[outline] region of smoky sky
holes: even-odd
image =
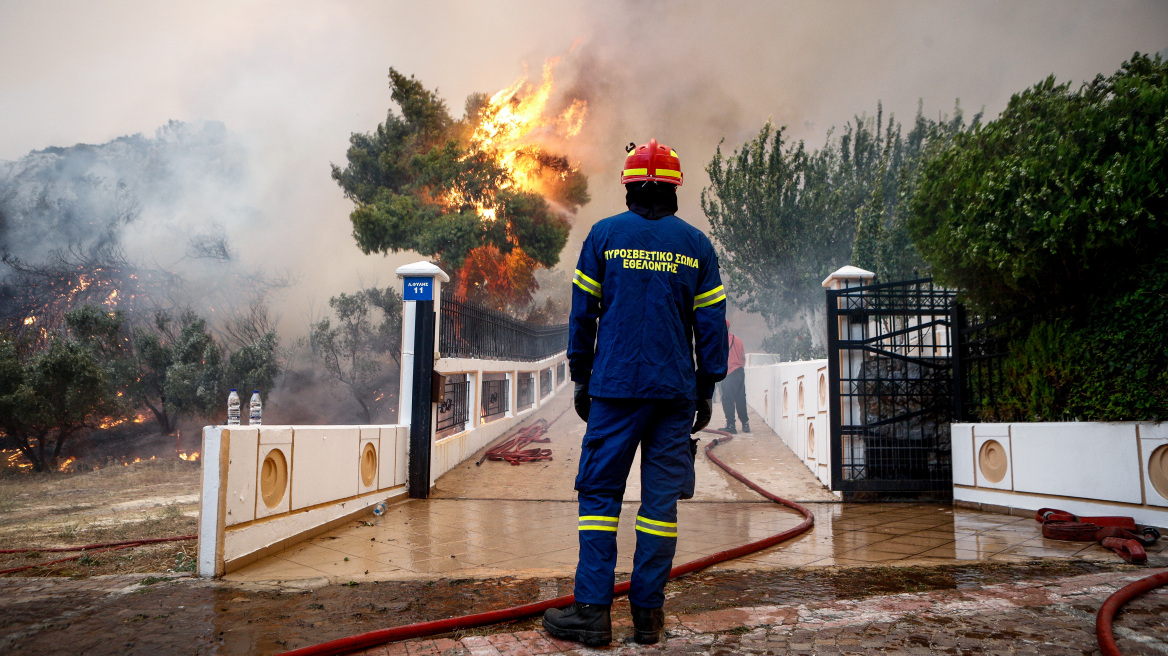
[[[102,142],[137,133],[150,135],[170,121],[219,121],[244,143],[249,159],[245,198],[231,197],[250,211],[215,215],[213,188],[202,212],[186,212],[192,233],[201,221],[226,232],[244,265],[289,271],[298,282],[280,299],[283,328],[295,332],[335,294],[366,284],[393,284],[395,267],[420,258],[416,254],[362,255],[353,242],[348,216],[352,207],[329,176],[329,163],[343,164],[350,133],[373,131],[391,105],[386,75],[390,65],[437,89],[457,116],[469,92],[495,92],[529,69],[535,78],[547,57],[559,57],[557,87],[588,98],[590,115],[581,135],[563,146],[589,177],[593,202],[582,209],[560,269],[571,268],[582,232],[598,219],[624,209],[618,178],[625,144],[654,137],[679,151],[686,177],[678,214],[705,228],[698,201],[707,165],[720,141],[727,152],[754,135],[769,118],[812,147],[821,146],[828,130],[863,112],[874,115],[878,101],[901,122],[910,122],[920,100],[928,116],[951,112],[957,98],[968,116],[984,108],[988,119],[1000,112],[1013,94],[1053,74],[1061,81],[1081,82],[1114,71],[1134,52],[1158,52],[1168,47],[1168,3],[1160,2],[667,2],[334,2],[213,0],[195,3],[149,1],[49,1],[0,3],[0,160],[16,160],[38,148]]]

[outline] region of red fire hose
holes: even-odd
[[[1123,605],[1135,597],[1158,587],[1168,584],[1168,571],[1157,574],[1138,580],[1122,588],[1111,595],[1101,607],[1097,615],[1096,629],[1097,641],[1104,656],[1122,656],[1114,639],[1112,626],[1115,615]]]
[[[574,602],[573,594],[547,600],[493,611],[378,630],[289,651],[279,656],[337,655],[345,654],[391,642],[421,637],[522,619],[539,614],[549,609],[563,607]],[[763,489],[713,455],[713,448],[734,438],[727,433],[706,428],[706,432],[721,435],[704,449],[708,458],[732,476],[768,499],[796,510],[804,516],[804,521],[795,527],[763,539],[679,565],[671,570],[670,579],[694,572],[716,564],[764,549],[796,536],[812,527],[814,520],[811,512],[799,504],[779,497]],[[614,586],[614,595],[626,595],[631,584],[627,580]]]

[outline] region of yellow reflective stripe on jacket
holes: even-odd
[[[720,301],[725,300],[726,296],[723,285],[719,285],[718,287],[698,295],[694,299],[694,310],[714,304]]]
[[[677,537],[676,529],[678,525],[674,522],[665,522],[656,520],[652,520],[638,515],[636,519],[636,530],[647,533],[664,537]]]
[[[573,282],[584,291],[599,298],[602,298],[601,287],[600,283],[593,280],[577,269],[574,277]]]
[[[584,530],[617,531],[617,526],[619,522],[619,517],[593,516],[580,516],[579,521],[578,530]]]

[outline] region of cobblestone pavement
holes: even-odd
[[[360,652],[368,656],[523,656],[541,654],[884,654],[1099,654],[1095,633],[1095,612],[1109,595],[1127,583],[1163,570],[1146,570],[1123,573],[1088,574],[1051,581],[1034,581],[875,597],[859,600],[834,600],[801,604],[742,607],[685,615],[667,615],[665,641],[652,647],[632,644],[629,619],[614,617],[614,641],[608,648],[592,649],[551,637],[543,631],[524,631],[448,639],[407,641]],[[1115,622],[1118,644],[1124,655],[1168,653],[1168,627],[1163,620],[1168,609],[1168,591],[1159,590],[1132,601]]]

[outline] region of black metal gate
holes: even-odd
[[[832,403],[831,421],[832,489],[851,495],[862,492],[908,493],[944,496],[951,494],[950,424],[953,410],[951,328],[955,292],[934,287],[930,279],[834,289],[827,292],[827,345]]]

